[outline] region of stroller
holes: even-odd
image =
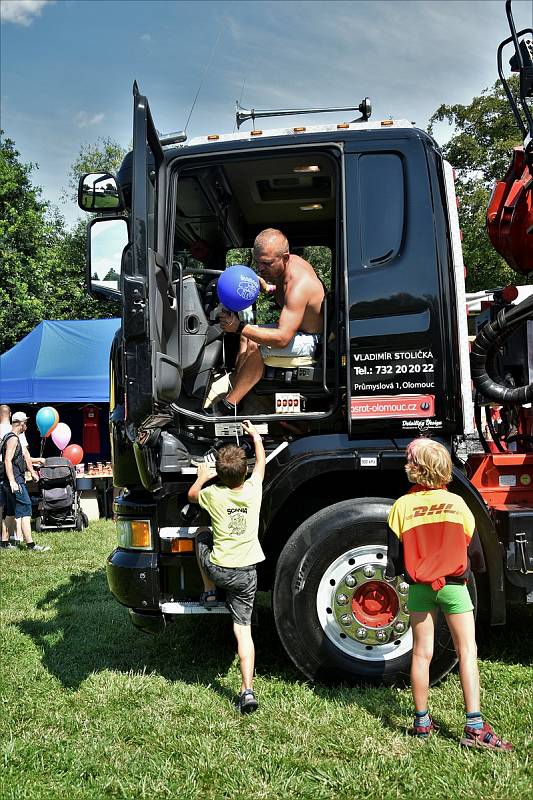
[[[88,526],[88,517],[81,509],[79,495],[76,489],[76,472],[74,467],[68,459],[57,457],[46,458],[44,465],[40,470],[40,480],[41,498],[39,502],[39,510],[40,516],[37,517],[35,526],[37,531],[43,530],[74,529],[81,531]]]

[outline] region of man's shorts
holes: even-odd
[[[292,358],[295,357],[309,357],[314,355],[318,341],[320,340],[320,334],[297,333],[285,348],[271,347],[264,345],[260,345],[260,351],[263,359],[271,356]],[[276,328],[275,324],[269,325],[267,324],[259,327]]]
[[[213,545],[212,533],[208,531],[201,531],[197,537],[197,546],[198,556],[203,570],[208,577],[214,582],[216,586],[226,591],[226,604],[235,623],[244,626],[251,625],[252,614],[257,587],[257,574],[255,565],[237,568],[222,567],[211,562],[210,556]]]
[[[8,511],[6,516],[15,516],[16,519],[20,519],[26,517],[31,517],[32,513],[32,506],[28,491],[25,483],[18,483],[19,488],[18,491],[13,493],[9,489],[7,490],[8,502]]]
[[[430,585],[424,584],[409,584],[408,607],[409,612],[429,612],[439,607],[444,614],[459,614],[469,612],[473,610],[473,605],[466,585],[462,584],[446,584],[443,588],[438,591],[433,590]]]

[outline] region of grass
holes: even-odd
[[[115,540],[112,523],[100,521],[83,533],[65,532],[37,536],[53,546],[49,553],[9,552],[0,554],[3,589],[1,754],[2,796],[8,800],[36,799],[169,798],[176,800],[277,800],[281,798],[400,798],[411,797],[524,799],[531,794],[531,688],[533,681],[531,631],[533,615],[529,609],[515,609],[509,627],[484,630],[479,643],[484,712],[498,731],[512,738],[516,748],[512,755],[464,751],[457,744],[463,721],[459,681],[455,673],[432,691],[432,710],[442,726],[440,735],[425,743],[406,736],[412,706],[408,690],[326,687],[308,684],[291,666],[278,641],[266,596],[261,598],[260,625],[256,632],[258,713],[243,718],[236,715],[231,706],[239,676],[229,618],[185,618],[158,637],[147,637],[131,627],[126,611],[109,596],[103,566]]]

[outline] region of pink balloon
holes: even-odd
[[[82,461],[84,454],[83,449],[79,445],[75,444],[71,444],[64,449],[62,454],[64,458],[68,459],[74,467]]]
[[[71,437],[71,430],[69,426],[65,423],[59,422],[53,430],[51,434],[51,437],[54,443],[58,448],[61,452],[67,446],[70,441]]]

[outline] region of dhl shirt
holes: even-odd
[[[475,525],[474,517],[462,498],[444,488],[432,489],[417,485],[394,503],[388,518],[389,533],[388,538],[389,558],[396,567],[403,554],[403,570],[401,566],[396,572],[406,571],[408,580],[415,583],[430,584],[433,590],[440,590],[447,582],[460,583],[467,580],[469,572],[468,550],[474,537]]]

